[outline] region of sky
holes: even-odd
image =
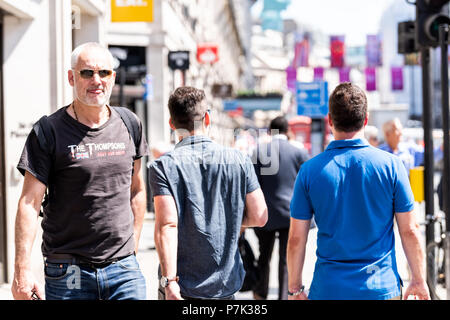
[[[407,1],[405,0],[292,0],[290,5],[286,11],[282,13],[283,18],[290,18],[319,30],[330,35],[346,35],[345,39],[346,45],[354,46],[366,44],[366,34],[376,34],[379,29],[379,24],[380,18],[384,10],[394,1]],[[252,9],[252,13],[258,15],[262,8],[262,0],[259,0]]]

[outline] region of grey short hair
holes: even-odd
[[[403,128],[402,124],[399,118],[396,117],[384,123],[382,127],[383,133],[385,134],[393,129],[394,126],[396,126],[401,129]]]
[[[371,138],[377,138],[378,136],[378,128],[374,126],[370,125],[367,125],[364,130],[364,134],[366,139],[369,140]]]
[[[87,42],[76,47],[73,51],[71,55],[71,68],[74,69],[78,61],[79,56],[83,50],[90,48],[94,48],[104,50],[105,54],[110,60],[112,66],[114,66],[114,58],[110,51],[109,52],[108,48],[96,42]]]

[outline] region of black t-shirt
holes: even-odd
[[[73,119],[66,111],[67,107],[63,107],[48,117],[55,136],[55,151],[53,156],[41,150],[33,129],[28,137],[17,168],[23,175],[27,171],[48,186],[49,201],[44,210],[44,215],[42,223],[43,233],[42,249],[44,256],[51,254],[70,254],[82,257],[93,262],[99,262],[133,253],[134,249],[133,228],[134,218],[130,203],[130,190],[133,164],[133,160],[148,154],[148,147],[144,136],[142,136],[137,155],[133,140],[119,114],[113,109],[109,120],[99,128],[90,128]]]

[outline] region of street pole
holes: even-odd
[[[446,229],[445,246],[444,244],[446,262],[445,271],[447,294],[447,299],[450,299],[450,221],[450,207],[449,196],[450,178],[449,174],[450,166],[450,148],[449,125],[449,98],[448,65],[448,39],[449,25],[439,25],[439,40],[441,52],[441,80],[442,102],[442,117],[444,160],[442,185],[443,195],[443,204],[446,220]]]
[[[421,47],[420,51],[421,55],[422,75],[423,117],[424,141],[425,145],[424,156],[424,192],[425,204],[426,232],[426,243],[427,245],[435,240],[434,233],[434,225],[433,221],[434,217],[434,167],[433,142],[432,131],[433,126],[432,121],[433,121],[432,116],[433,115],[431,98],[430,55],[430,47]],[[434,266],[427,266],[427,268],[434,268]],[[431,274],[435,274],[432,271]]]

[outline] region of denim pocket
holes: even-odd
[[[55,280],[64,278],[67,275],[69,264],[65,263],[63,264],[46,262],[45,265],[44,271],[45,275],[46,278],[53,279]]]
[[[137,260],[134,254],[130,256],[116,262],[118,266],[125,270],[137,271],[141,269],[140,268]]]

